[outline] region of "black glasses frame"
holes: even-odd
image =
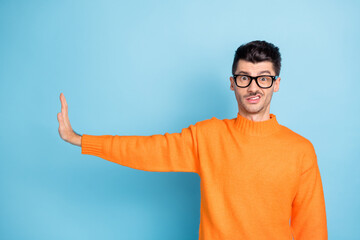
[[[272,87],[273,83],[279,76],[264,75],[258,76],[253,77],[248,75],[238,74],[240,75],[233,75],[234,81],[237,87],[244,88],[245,88],[251,85],[253,79],[254,81],[255,79],[256,84],[261,88],[266,89]],[[263,87],[259,85],[258,80],[258,79],[262,77],[271,77],[272,79],[271,85],[268,87]],[[235,79],[239,76],[245,76],[250,78],[249,84],[246,86],[240,86],[237,84],[237,80]]]

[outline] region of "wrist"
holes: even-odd
[[[82,135],[79,134],[74,131],[74,134],[72,138],[71,139],[70,143],[74,144],[72,145],[76,145],[80,147],[81,147],[81,141]]]

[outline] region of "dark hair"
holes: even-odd
[[[279,48],[272,44],[265,41],[261,41],[257,40],[258,41],[253,41],[242,45],[237,49],[235,55],[232,68],[232,74],[234,75],[237,68],[238,63],[240,59],[252,62],[252,63],[256,63],[264,61],[269,61],[273,63],[273,67],[276,75],[279,76],[280,72],[281,64],[281,56],[279,50]]]

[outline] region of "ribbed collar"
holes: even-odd
[[[250,120],[242,116],[238,113],[237,117],[235,120],[235,127],[236,127],[243,133],[247,135],[256,136],[265,136],[270,135],[280,130],[280,124],[277,122],[276,117],[274,114],[270,114],[270,119],[265,121],[260,121],[258,122]]]

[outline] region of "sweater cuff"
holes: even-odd
[[[104,155],[104,150],[103,148],[104,144],[105,136],[96,136],[83,134],[81,140],[81,153],[84,154],[92,155],[96,156],[101,157]]]

